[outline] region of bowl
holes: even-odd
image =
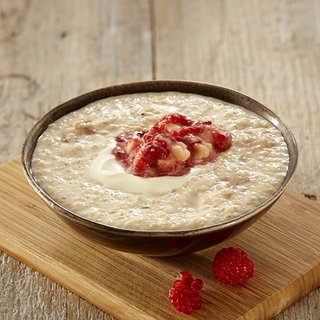
[[[96,90],[77,97],[55,108],[45,115],[29,132],[22,149],[22,164],[28,181],[36,192],[49,207],[79,232],[113,249],[138,254],[154,256],[173,256],[187,254],[208,248],[234,236],[248,227],[268,211],[284,191],[293,174],[296,167],[298,155],[295,138],[287,127],[272,111],[253,99],[239,92],[224,87],[203,83],[184,81],[154,81],[138,82],[112,86]],[[136,93],[153,92],[164,92],[167,91],[174,91],[197,94],[216,98],[230,103],[239,105],[265,118],[281,131],[288,148],[289,158],[289,163],[286,175],[280,186],[270,198],[251,210],[229,221],[201,228],[177,231],[149,231],[129,230],[108,226],[88,219],[68,210],[58,203],[47,194],[37,182],[33,176],[31,162],[38,139],[46,129],[48,125],[64,115],[98,100],[113,96]]]

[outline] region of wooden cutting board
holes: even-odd
[[[169,258],[152,258],[113,251],[88,239],[75,231],[46,207],[27,183],[18,158],[0,166],[0,246],[2,250],[69,289],[118,319],[185,319],[186,317],[177,313],[170,305],[167,299],[167,292],[176,275],[183,270],[188,270],[195,276],[202,278],[205,284],[203,291],[203,308],[191,315],[188,319],[269,319],[312,290],[320,285],[320,205],[288,191],[266,215],[243,233],[219,246],[189,256]],[[244,248],[254,260],[256,267],[256,275],[247,285],[235,287],[220,285],[211,277],[210,268],[212,257],[223,246],[236,246]]]

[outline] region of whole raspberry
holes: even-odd
[[[169,299],[172,304],[176,310],[182,313],[187,314],[191,314],[195,310],[199,310],[201,307],[201,302],[202,304],[201,298],[200,291],[203,286],[202,280],[197,278],[194,279],[190,273],[185,270],[178,275],[177,280],[174,281],[169,291]]]
[[[224,284],[232,285],[243,284],[253,277],[255,271],[253,262],[250,258],[242,249],[238,248],[229,247],[221,250],[217,253],[212,263],[212,272],[214,277],[220,282]]]

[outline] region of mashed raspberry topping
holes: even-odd
[[[111,152],[128,173],[142,177],[179,176],[187,174],[192,167],[214,161],[220,152],[226,151],[231,145],[231,135],[214,126],[211,121],[193,121],[185,116],[180,114],[171,114],[163,117],[157,122],[147,131],[143,131],[120,135],[115,138],[116,145]]]

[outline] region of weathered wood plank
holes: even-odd
[[[0,140],[0,163],[16,155],[27,132],[39,117],[60,103],[85,92],[116,83],[152,79],[150,16],[148,2],[144,0],[136,1],[125,0],[117,1],[62,1],[17,1],[5,0],[0,3],[1,24],[0,70],[1,136],[6,138]]]

